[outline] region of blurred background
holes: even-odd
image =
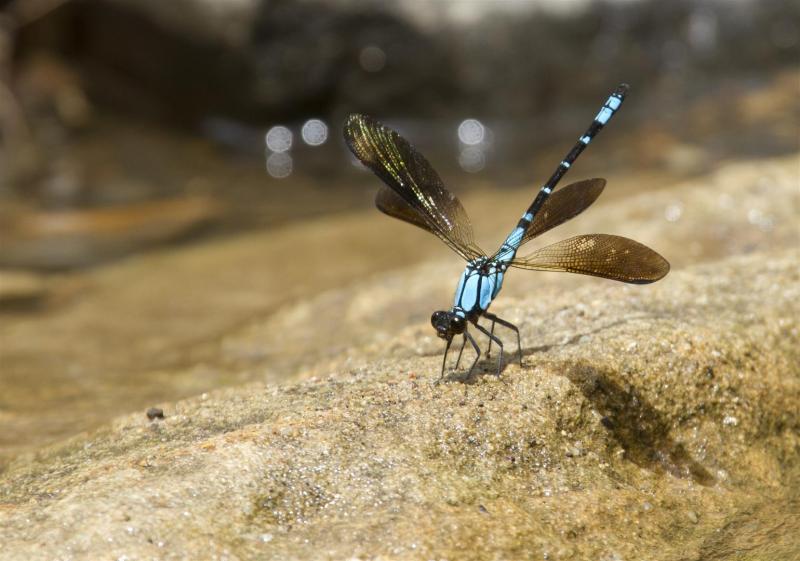
[[[800,60],[800,2],[785,0],[658,1],[454,0],[385,2],[268,0],[177,0],[173,2],[118,0],[19,0],[6,3],[0,25],[2,172],[3,238],[1,265],[49,270],[90,265],[188,234],[221,235],[242,229],[272,227],[287,221],[369,205],[376,181],[348,163],[340,133],[344,116],[354,111],[372,114],[396,127],[423,151],[455,190],[472,188],[478,178],[501,187],[542,180],[571,138],[583,130],[588,116],[620,80],[632,84],[632,103],[626,105],[624,133],[648,140],[619,155],[617,164],[681,174],[702,171],[723,158],[782,153],[797,146],[795,107],[743,108],[736,103],[745,93],[766,87]]]
[[[441,256],[435,244],[380,251],[396,242],[374,233],[388,222],[370,207],[379,181],[355,162],[344,146],[340,129],[348,112],[369,113],[398,130],[426,155],[451,189],[467,202],[478,233],[504,234],[619,81],[631,84],[630,98],[596,146],[586,152],[572,178],[611,176],[620,178],[602,199],[610,205],[633,194],[655,192],[714,171],[727,163],[797,155],[800,137],[800,3],[795,0],[494,0],[398,0],[394,2],[343,0],[0,0],[0,423],[0,455],[69,434],[146,404],[269,375],[219,366],[235,358],[261,365],[259,350],[226,347],[225,334],[269,316],[281,306],[381,271]],[[742,226],[769,237],[779,217],[753,207],[739,211]],[[716,244],[693,248],[695,260],[730,254],[729,229],[714,232]],[[658,219],[675,224],[687,210],[677,198]],[[336,236],[350,241],[349,253],[331,247]],[[736,205],[729,200],[715,211],[722,215]],[[736,248],[757,246],[750,236]]]

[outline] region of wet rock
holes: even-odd
[[[12,462],[0,477],[0,526],[6,559],[46,559],[68,554],[73,560],[124,557],[278,559],[318,556],[401,559],[511,557],[658,559],[708,558],[731,549],[718,535],[735,525],[737,543],[770,550],[770,558],[790,558],[797,545],[796,505],[800,479],[800,426],[795,412],[800,401],[800,278],[797,250],[785,249],[734,258],[672,272],[663,283],[631,288],[596,280],[573,290],[507,301],[496,311],[522,327],[524,367],[509,359],[501,380],[480,375],[470,382],[433,385],[440,359],[438,343],[415,351],[424,326],[410,328],[385,343],[402,351],[376,361],[369,350],[350,349],[348,363],[326,359],[314,368],[315,379],[281,386],[261,385],[218,391],[177,403],[155,433],[141,414],[120,418],[107,427]],[[412,291],[428,278],[420,272],[396,273]],[[560,314],[578,302],[584,303],[585,314]],[[569,457],[563,452],[579,443],[583,454]],[[381,294],[378,282],[362,297]],[[739,423],[722,426],[726,416],[735,416]],[[494,363],[487,360],[480,371],[491,372]]]

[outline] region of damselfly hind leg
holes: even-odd
[[[497,371],[496,375],[499,377],[501,375],[501,371],[503,358],[503,346],[502,341],[476,322],[475,324],[476,328],[489,337],[490,341],[494,341],[498,346],[500,348],[497,366]]]
[[[485,317],[493,322],[493,328],[495,322],[508,328],[514,331],[516,334],[518,342],[518,349],[519,363],[521,367],[522,363],[521,342],[520,333],[518,327],[511,323],[488,312],[484,312],[484,317]]]

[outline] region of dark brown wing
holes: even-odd
[[[591,205],[601,194],[606,183],[605,179],[595,178],[569,184],[553,192],[533,218],[533,221],[523,237],[520,245],[524,244],[532,239],[578,215]]]
[[[365,115],[354,114],[349,117],[344,129],[345,141],[352,152],[361,162],[375,173],[397,197],[393,198],[379,191],[375,201],[379,209],[390,215],[420,227],[436,235],[457,253],[467,260],[483,255],[483,251],[476,245],[470,220],[459,200],[445,188],[439,176],[425,158],[397,133]]]
[[[513,259],[511,266],[525,269],[569,272],[602,277],[629,283],[642,284],[654,282],[664,277],[670,269],[669,263],[659,254],[642,244],[624,237],[602,234],[593,234],[573,237],[542,248],[527,256]]]
[[[394,191],[387,187],[381,186],[376,194],[375,200],[375,204],[378,209],[388,215],[411,224],[436,235],[436,232],[432,230],[428,223],[417,210],[410,205]]]

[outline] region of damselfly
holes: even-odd
[[[421,228],[437,236],[467,262],[456,289],[453,307],[448,311],[435,311],[430,321],[446,345],[440,380],[444,375],[448,352],[455,336],[462,335],[463,340],[456,364],[457,369],[467,340],[477,354],[467,375],[472,373],[481,355],[480,348],[468,329],[469,323],[489,338],[489,351],[493,341],[500,348],[496,375],[501,373],[504,343],[493,333],[496,323],[516,332],[521,365],[521,346],[519,330],[515,325],[489,312],[490,305],[498,295],[509,267],[545,271],[559,271],[591,275],[634,284],[651,283],[664,277],[669,272],[669,263],[654,250],[627,238],[604,234],[579,235],[542,248],[524,257],[517,257],[517,250],[528,241],[578,215],[596,200],[607,182],[600,178],[577,181],[554,192],[555,187],[585,148],[621,106],[628,90],[627,84],[621,84],[609,97],[589,127],[561,162],[498,250],[489,256],[475,244],[471,222],[460,201],[444,187],[443,183],[428,161],[397,133],[365,115],[354,114],[349,117],[344,129],[346,143],[355,156],[386,184],[376,194],[376,206],[382,212]],[[492,322],[490,331],[478,323],[481,316]]]

